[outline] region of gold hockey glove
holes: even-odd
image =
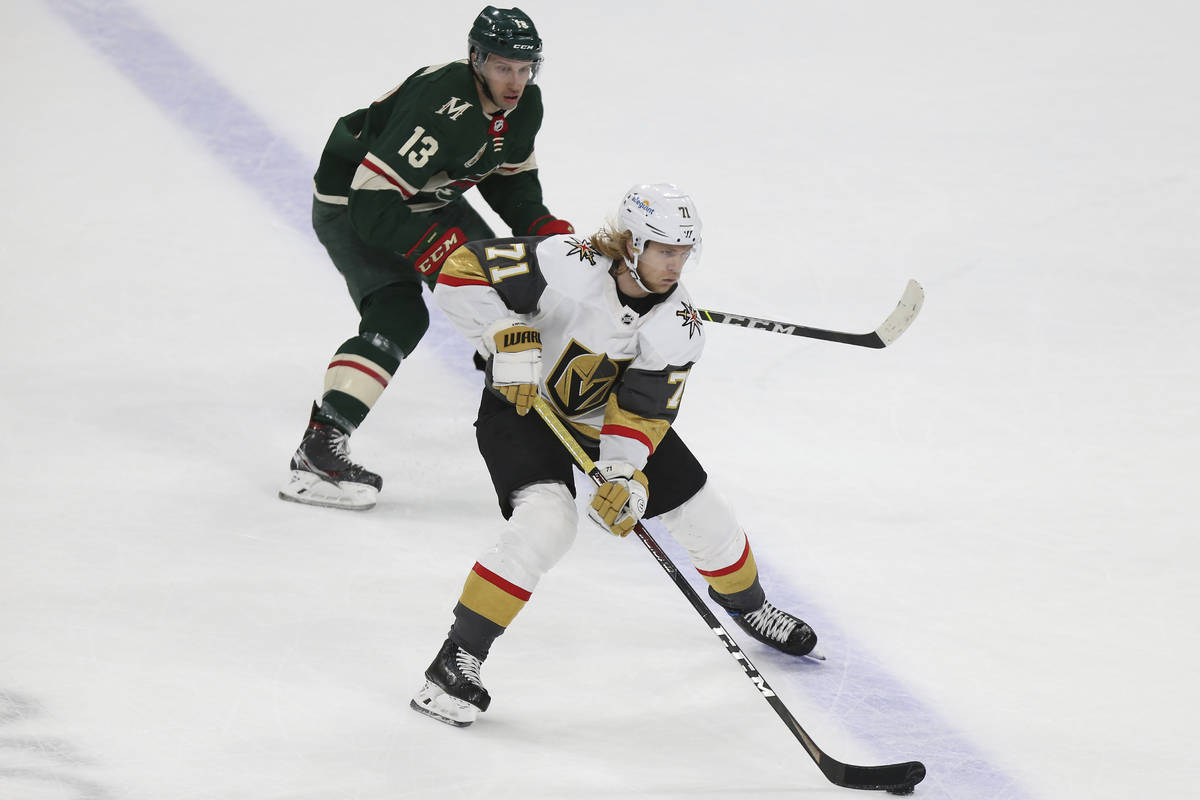
[[[485,348],[490,354],[485,371],[485,377],[488,387],[514,405],[518,414],[523,416],[529,412],[537,395],[541,376],[541,360],[542,352],[540,334],[537,330],[519,321],[510,319],[496,321],[484,332],[482,342]]]
[[[589,507],[589,518],[616,536],[626,537],[644,513],[648,502],[648,480],[642,471],[625,462],[600,461],[596,465],[607,481],[598,487]]]

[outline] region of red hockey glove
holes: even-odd
[[[556,218],[551,215],[545,215],[534,221],[529,227],[528,231],[529,235],[538,236],[544,236],[575,233],[575,230],[571,224],[564,220]]]
[[[428,229],[411,249],[403,255],[412,261],[416,270],[424,275],[435,275],[442,264],[455,249],[466,243],[467,239],[461,228],[447,226],[435,223]]]

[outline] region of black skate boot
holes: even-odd
[[[723,596],[718,593],[710,586],[709,591],[710,597],[727,611],[739,627],[755,639],[780,651],[791,655],[802,656],[813,654],[812,657],[821,658],[812,652],[817,642],[817,636],[807,624],[796,617],[773,606],[769,601],[765,601],[760,608],[749,612],[741,611],[730,607]]]
[[[453,726],[464,727],[474,722],[479,713],[487,710],[491,699],[480,678],[482,661],[447,639],[425,673],[426,682],[410,702],[410,708]]]
[[[314,402],[309,424],[303,438],[290,463],[291,474],[289,482],[278,494],[282,499],[313,505],[360,510],[372,508],[382,487],[382,480],[380,476],[349,460],[348,434],[334,426],[315,419],[318,409]]]

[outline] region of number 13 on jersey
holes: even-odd
[[[416,126],[414,132],[399,150],[398,154],[402,156],[406,155],[411,166],[418,169],[424,167],[428,162],[430,157],[438,151],[439,145],[435,138],[425,134],[425,129],[421,126]],[[422,147],[414,152],[412,149],[419,141]]]

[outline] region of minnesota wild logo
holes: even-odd
[[[572,237],[566,241],[571,247],[567,255],[578,255],[581,263],[586,260],[589,264],[594,266],[596,263],[597,252],[589,241],[582,240]]]
[[[676,316],[682,319],[682,326],[689,327],[689,340],[696,334],[701,333],[702,321],[697,311],[691,304],[685,302],[681,304],[681,308],[675,312]]]

